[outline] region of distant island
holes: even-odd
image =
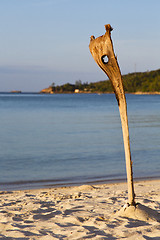
[[[11,93],[23,93],[19,90],[12,90]]]
[[[126,75],[123,75],[123,80],[124,88],[126,93],[143,94],[160,94],[160,69],[157,70],[144,72],[140,72],[130,73]],[[51,94],[58,93],[113,93],[113,88],[112,90],[111,82],[108,80],[101,81],[88,83],[89,82],[82,83],[80,79],[73,84],[67,83],[59,86],[58,84],[56,87],[54,83],[50,86],[47,88],[41,90],[40,93],[47,93]]]

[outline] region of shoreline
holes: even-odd
[[[0,191],[0,210],[1,218],[0,227],[1,231],[0,235],[0,239],[35,239],[33,240],[42,239],[47,240],[57,239],[68,240],[70,239],[79,240],[88,238],[100,240],[105,239],[126,239],[133,240],[137,239],[142,240],[160,237],[159,222],[121,217],[116,213],[126,204],[127,198],[127,183],[110,183],[108,184],[84,185],[68,187],[50,188],[14,191]],[[137,202],[153,209],[160,213],[160,180],[147,180],[145,181],[139,181],[134,183]]]
[[[113,184],[126,183],[128,179],[124,178],[116,178],[114,179],[100,179],[79,181],[67,182],[62,181],[58,180],[53,180],[51,179],[47,180],[19,181],[4,183],[0,183],[0,192],[3,191],[12,191],[31,190],[47,188],[52,188],[71,187],[77,187],[83,185],[94,185],[109,184]],[[145,181],[160,180],[160,177],[158,176],[151,176],[147,177],[136,177],[134,178],[134,182]]]
[[[18,91],[20,92],[16,91],[13,91],[9,92],[0,92],[0,94],[8,94],[19,95],[28,94],[43,95],[55,95],[60,94],[58,95],[67,94],[73,94],[77,95],[78,93],[78,95],[83,94],[96,94],[100,95],[105,94],[114,94],[114,92],[99,92],[101,91],[91,92],[81,91],[77,93],[73,92],[56,92],[58,93],[54,92],[55,93],[51,92],[52,93],[48,92],[28,92]],[[135,92],[127,92],[126,90],[125,94],[141,95],[160,95],[160,92],[157,91],[153,92],[143,92],[139,91]]]

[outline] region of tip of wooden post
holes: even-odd
[[[110,24],[109,24],[105,25],[106,32],[107,31],[111,32],[113,29]]]
[[[95,36],[93,34],[90,38],[90,42],[91,41],[95,39]]]

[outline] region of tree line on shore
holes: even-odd
[[[130,73],[121,77],[123,77],[123,81],[125,92],[131,93],[140,92],[160,92],[160,69],[157,70],[144,72],[140,72]],[[71,93],[75,92],[86,93],[112,93],[113,91],[111,84],[112,83],[108,80],[101,81],[97,82],[92,82],[90,83],[86,82],[82,83],[82,82],[80,79],[73,84],[67,83],[59,86],[59,85],[55,86],[54,82],[48,89],[50,88],[53,94],[54,93]]]

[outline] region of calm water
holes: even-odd
[[[0,189],[14,189],[29,188],[60,185],[67,184],[78,184],[99,181],[103,181],[124,180],[126,177],[124,151],[120,120],[117,102],[113,94],[72,94],[50,95],[28,94],[0,94]],[[127,95],[129,121],[132,159],[134,163],[133,168],[135,178],[159,177],[160,173],[160,95]]]

